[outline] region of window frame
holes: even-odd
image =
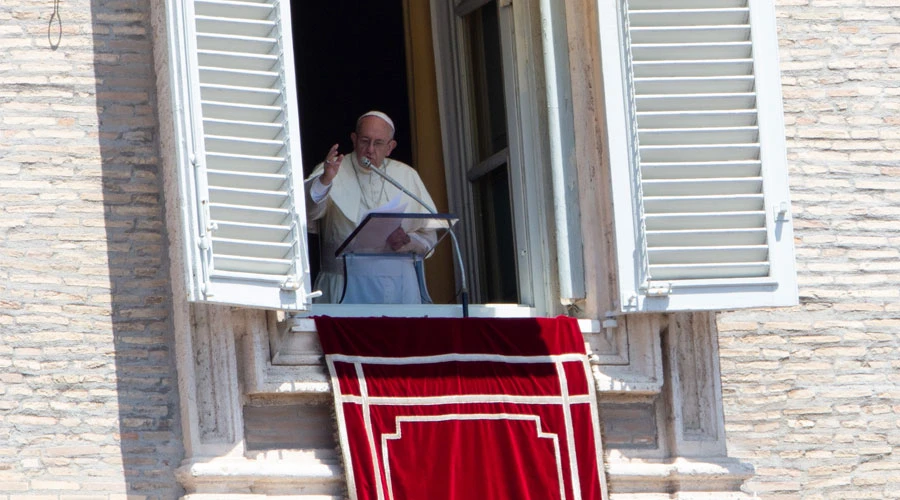
[[[507,120],[509,177],[513,220],[521,222],[514,228],[519,304],[505,305],[514,308],[527,309],[537,314],[552,314],[561,312],[559,301],[554,299],[558,292],[556,277],[557,262],[552,257],[550,223],[552,210],[549,204],[551,180],[548,173],[537,168],[538,159],[546,158],[546,119],[542,117],[539,102],[533,97],[539,94],[538,78],[542,74],[522,63],[522,54],[540,55],[539,38],[524,36],[516,30],[532,30],[538,28],[528,22],[537,18],[536,6],[519,5],[518,9],[509,2],[497,1],[500,24]],[[474,220],[474,198],[464,165],[477,165],[474,141],[467,128],[471,97],[467,91],[470,86],[466,57],[464,16],[487,2],[483,0],[466,0],[451,2],[432,0],[432,27],[434,34],[439,107],[444,140],[445,165],[459,165],[459,169],[447,168],[448,197],[451,201],[451,210],[464,215],[463,220]],[[479,267],[477,258],[475,224],[466,224],[467,231],[460,237],[470,284],[478,276],[474,274]]]

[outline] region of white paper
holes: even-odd
[[[362,220],[371,213],[404,213],[407,206],[407,202],[403,201],[403,193],[401,192],[396,194],[393,198],[383,205],[370,210],[364,213],[361,219]]]
[[[391,252],[387,242],[387,237],[401,225],[402,219],[398,218],[374,218],[369,220],[364,229],[358,233],[346,250],[354,252]],[[403,193],[399,193],[383,205],[375,208],[364,213],[361,220],[365,220],[368,215],[374,213],[404,213],[408,203],[403,201]]]

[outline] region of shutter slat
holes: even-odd
[[[283,261],[287,261],[291,251],[291,243],[258,242],[258,241],[217,237],[213,237],[212,240],[215,253],[221,255],[232,255],[260,259],[269,259]]]
[[[749,39],[750,30],[748,25],[736,25],[732,26],[684,27],[677,26],[671,27],[631,27],[632,40],[635,45],[658,43],[699,43],[730,42]]]
[[[225,154],[245,154],[255,156],[261,156],[276,157],[280,156],[284,143],[276,140],[256,140],[222,136],[208,136],[205,141],[206,149],[212,153]]]
[[[642,145],[649,146],[667,145],[678,146],[703,145],[733,145],[738,146],[746,144],[758,144],[758,129],[754,127],[727,127],[711,128],[659,129],[642,129],[639,134],[639,139]]]
[[[711,279],[728,278],[760,278],[769,276],[770,266],[768,262],[746,262],[748,263],[716,264],[674,265],[651,265],[651,271],[656,280]]]
[[[645,220],[647,230],[674,230],[701,229],[705,230],[724,229],[750,229],[759,228],[765,223],[765,211],[749,211],[742,212],[710,214],[706,213],[663,213],[646,215]]]
[[[759,146],[755,144],[745,144],[739,145],[729,144],[727,145],[668,145],[640,146],[640,153],[641,159],[651,163],[656,162],[673,161],[688,162],[692,161],[701,162],[759,160]]]
[[[202,103],[204,117],[215,119],[223,119],[227,120],[240,118],[249,121],[274,123],[279,117],[281,113],[281,108],[277,106],[270,106],[248,105],[236,103],[227,103],[206,101]]]
[[[766,241],[765,229],[759,228],[744,229],[740,228],[728,228],[724,229],[698,230],[671,230],[647,231],[648,243],[655,247],[678,247],[709,246],[719,244],[723,241],[728,241],[735,245],[764,245]]]
[[[251,37],[226,35],[207,33],[198,36],[198,49],[207,52],[220,52],[224,48],[228,48],[234,53],[239,53],[245,55],[273,55],[277,47],[277,40],[266,37]]]
[[[667,61],[690,60],[709,60],[740,59],[750,57],[752,53],[752,47],[750,43],[736,42],[732,43],[715,43],[707,44],[703,43],[691,44],[637,44],[632,49],[635,61]]]
[[[208,177],[212,185],[222,186],[236,188],[245,188],[254,190],[273,191],[281,190],[285,189],[285,183],[288,179],[285,175],[263,174],[255,174],[243,172],[221,171],[220,170],[208,169]]]
[[[195,3],[195,11],[198,15],[207,16],[214,16],[228,18],[247,19],[266,20],[272,17],[274,10],[273,6],[265,3],[232,1],[212,0],[197,0]]]
[[[226,222],[236,222],[266,225],[291,227],[290,219],[292,215],[289,210],[281,209],[268,209],[260,207],[252,207],[224,204],[210,203],[210,214],[211,218],[214,223]]]
[[[275,23],[271,21],[264,21],[252,19],[232,19],[220,17],[202,16],[197,16],[196,19],[198,33],[214,33],[238,36],[262,38],[271,36],[275,28]]]
[[[239,273],[267,275],[272,275],[279,276],[291,273],[292,261],[288,259],[272,259],[256,258],[237,255],[222,255],[218,254],[214,256],[213,265],[219,275],[221,271],[233,273],[231,276],[236,277],[241,277]]]
[[[692,60],[670,61],[636,61],[633,67],[636,80],[655,77],[700,77],[738,75],[750,75],[752,71],[752,59],[743,58],[741,59],[726,59],[714,61],[696,61]]]
[[[677,112],[645,112],[637,113],[638,127],[651,129],[680,128],[693,128],[708,127],[719,128],[729,126],[751,126],[756,124],[757,116],[754,110],[721,110],[713,111],[699,110],[701,111]]]
[[[676,95],[639,95],[634,97],[637,107],[641,112],[660,111],[677,111],[739,109],[749,109],[754,107],[756,102],[755,93],[729,93],[699,95],[690,94]]]
[[[677,9],[667,8],[661,9],[631,10],[628,17],[632,27],[651,26],[706,26],[737,25],[749,23],[749,9],[745,7],[738,8],[704,9]]]
[[[753,195],[715,196],[645,196],[645,210],[647,214],[664,213],[705,213],[716,214],[726,212],[760,210],[763,204],[763,197],[760,193]]]
[[[754,83],[752,76],[737,75],[737,76],[706,77],[652,78],[636,78],[634,82],[636,92],[643,94],[655,94],[659,95],[672,94],[691,94],[695,95],[725,93],[745,93],[753,90]]]
[[[281,143],[280,134],[283,133],[283,127],[275,123],[256,122],[214,119],[204,120],[204,126],[207,132],[211,135],[249,139],[256,139],[276,142]]]
[[[268,106],[278,101],[281,96],[277,89],[272,89],[210,84],[204,84],[201,88],[201,94],[204,101],[226,102],[236,104]]]
[[[649,250],[653,259],[654,265],[689,264],[724,264],[748,262],[765,262],[767,251],[766,245],[756,245],[754,246],[727,246],[699,247],[695,246],[679,247],[660,247]]]
[[[279,77],[277,73],[261,71],[237,70],[226,68],[201,68],[202,79],[209,84],[228,86],[259,88],[270,88],[277,83]]]
[[[663,2],[659,0],[629,0],[629,7],[632,11],[643,10],[658,10],[661,5],[671,8],[692,9],[733,8],[744,7],[748,4],[746,0],[683,0]]]
[[[199,62],[202,67],[210,67],[252,71],[270,71],[278,65],[280,59],[276,56],[263,53],[250,54],[233,51],[211,50],[198,51],[198,56]]]
[[[756,194],[762,189],[762,178],[756,178],[706,179],[650,180],[645,180],[643,184],[644,195],[650,197],[656,196],[721,195]]]
[[[761,163],[758,159],[748,161],[698,162],[660,162],[656,163],[650,162],[642,162],[642,178],[646,181],[651,181],[657,179],[696,179],[722,177],[758,177],[761,172]]]
[[[276,243],[290,243],[291,227],[273,225],[257,224],[251,224],[243,222],[235,222],[217,221],[217,227],[214,232],[215,236],[219,238],[234,239],[251,240]]]
[[[207,153],[207,167],[216,170],[227,170],[239,172],[245,172],[253,174],[262,174],[269,173],[275,175],[286,175],[283,171],[285,164],[285,159],[277,156],[273,157],[255,156],[243,154],[211,153]]]
[[[272,209],[286,208],[289,199],[285,192],[281,191],[267,191],[217,186],[210,188],[210,203],[227,203],[235,205]]]

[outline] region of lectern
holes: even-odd
[[[413,304],[432,303],[424,279],[424,260],[449,232],[459,218],[451,214],[401,213],[370,213],[343,242],[334,254],[343,260],[344,285],[340,304]],[[387,245],[386,238],[400,226],[409,232],[423,229],[435,232],[434,245],[427,248],[424,254],[409,252],[395,252]]]

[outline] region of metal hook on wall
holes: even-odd
[[[59,6],[60,0],[54,0],[54,6],[52,14],[51,14],[48,26],[48,39],[50,46],[53,50],[57,49],[61,43],[62,29],[61,19],[59,13]],[[54,24],[56,24],[56,39],[54,42],[53,30],[54,32]]]

